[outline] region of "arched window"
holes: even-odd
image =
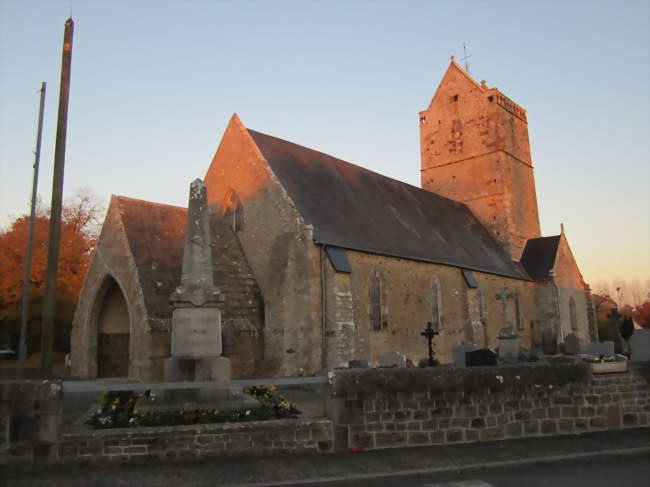
[[[373,270],[371,274],[369,290],[369,304],[370,326],[371,330],[376,331],[380,331],[387,328],[387,309],[385,295],[385,284],[381,273],[377,270]]]
[[[244,229],[244,207],[240,202],[235,208],[234,217],[233,228],[236,233]]]
[[[431,282],[431,311],[432,325],[435,330],[440,330],[442,325],[440,317],[441,309],[441,291],[440,284],[438,276],[434,275]]]
[[[572,296],[569,301],[569,307],[571,330],[576,331],[578,330],[577,321],[575,302],[574,298]]]
[[[232,229],[236,232],[240,231],[244,229],[244,208],[237,193],[231,188],[229,188],[222,204],[222,209],[225,221],[230,225]]]
[[[517,292],[514,299],[515,301],[515,325],[518,330],[524,330],[525,328],[521,313],[520,296],[518,292]]]

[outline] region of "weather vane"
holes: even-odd
[[[463,47],[464,57],[460,59],[463,61],[464,61],[465,67],[465,69],[468,74],[470,73],[469,64],[469,58],[472,56],[467,54],[466,45],[465,41],[464,43],[463,41]]]

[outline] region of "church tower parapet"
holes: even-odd
[[[421,181],[422,188],[466,204],[514,260],[519,260],[527,239],[541,236],[533,169],[529,141],[526,111],[495,88],[489,88],[484,81],[480,84],[470,77],[453,59],[428,108],[420,113]]]

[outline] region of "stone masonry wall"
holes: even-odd
[[[502,303],[494,298],[506,284],[509,291],[518,293],[521,342],[523,347],[531,348],[531,321],[539,328],[546,323],[547,305],[553,313],[557,304],[555,299],[541,307],[535,302],[540,284],[477,272],[473,273],[479,285],[478,289],[469,289],[459,269],[454,267],[369,254],[348,250],[347,255],[353,270],[351,274],[335,274],[329,262],[325,261],[328,310],[327,314],[328,364],[330,368],[345,364],[352,359],[368,360],[372,365],[378,365],[378,359],[384,353],[394,351],[404,354],[415,363],[428,356],[427,343],[420,334],[429,320],[434,322],[432,302],[434,292],[432,282],[434,278],[438,284],[439,301],[438,305],[441,333],[434,339],[434,352],[441,363],[452,363],[451,349],[456,345],[473,343],[480,347],[496,347],[498,332],[504,321]],[[371,275],[377,269],[383,278],[387,327],[381,330],[371,330],[369,302]],[[514,301],[509,300],[508,319],[514,324],[517,318]]]
[[[214,271],[214,282],[225,296],[221,318],[222,323],[223,355],[231,360],[232,378],[261,377],[265,375],[264,362],[264,315],[263,298],[240,244],[232,227],[225,222],[218,211],[212,210],[210,217],[212,240],[212,255]]]
[[[84,461],[88,462],[162,460],[170,461],[229,456],[239,456],[327,452],[332,450],[332,428],[330,420],[328,419],[276,420],[240,423],[225,423],[159,427],[125,428],[109,430],[97,430],[76,434],[63,435],[57,445],[56,456],[50,460],[64,462]]]
[[[422,445],[485,441],[524,437],[565,434],[634,427],[650,427],[650,405],[649,396],[650,362],[630,364],[630,372],[617,374],[592,375],[589,365],[542,365],[515,367],[492,367],[460,369],[393,369],[337,371],[334,378],[330,416],[335,422],[335,446],[337,450],[353,447],[370,449],[412,445]]]
[[[19,461],[30,461],[51,455],[52,445],[56,443],[58,437],[62,403],[61,398],[61,385],[59,381],[23,380],[0,381],[0,464]]]
[[[322,368],[321,353],[313,353],[322,347],[320,320],[321,310],[320,270],[318,249],[313,243],[312,228],[306,225],[249,134],[237,116],[232,117],[205,177],[210,205],[224,212],[225,205],[235,194],[243,209],[243,228],[236,234],[264,299],[264,360],[265,376],[290,376],[311,373]]]
[[[577,335],[585,343],[590,341],[591,333],[588,315],[588,303],[585,297],[585,284],[569,245],[564,232],[562,232],[553,269],[553,280],[557,286],[560,316],[560,334],[562,338],[571,333]],[[571,321],[570,303],[572,299],[575,307],[575,324]]]

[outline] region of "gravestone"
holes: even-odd
[[[501,293],[494,296],[497,300],[501,300],[503,305],[503,325],[498,334],[497,339],[497,345],[499,358],[503,361],[509,363],[513,363],[518,360],[519,352],[520,336],[514,328],[509,319],[508,304],[508,300],[516,297],[516,293],[508,293],[507,286],[504,285]]]
[[[456,367],[466,367],[466,353],[476,351],[477,347],[473,344],[464,344],[452,347],[452,351],[453,365]]]
[[[571,355],[575,355],[581,353],[581,342],[579,338],[574,334],[568,334],[564,340],[564,350],[565,354]]]
[[[631,360],[636,361],[650,361],[650,329],[646,329],[638,330],[637,328],[631,336],[629,340],[631,351]]]
[[[369,364],[367,360],[350,360],[348,366],[350,368],[366,369],[369,368]]]
[[[387,352],[379,357],[379,367],[406,367],[405,359],[403,355],[397,352]]]
[[[481,366],[497,366],[497,357],[496,353],[489,349],[480,349],[475,351],[466,352],[466,364],[468,367]]]
[[[585,347],[585,353],[589,355],[600,356],[614,356],[614,342],[610,341],[606,341],[604,342],[595,342],[587,343]]]
[[[623,337],[621,335],[621,328],[624,316],[620,313],[616,307],[612,308],[606,317],[608,321],[609,328],[613,331],[614,345],[614,353],[622,353],[625,349]]]
[[[543,354],[548,355],[555,355],[558,351],[558,338],[557,329],[553,321],[549,320],[546,324],[544,329],[542,333],[542,346]]]
[[[221,356],[222,348],[221,312],[218,306],[223,300],[223,296],[218,288],[213,284],[211,243],[207,197],[207,187],[203,181],[196,179],[190,186],[187,221],[182,268],[181,282],[169,299],[173,307],[172,324],[171,357],[165,360],[164,375],[166,381],[228,381],[231,377],[230,360]],[[199,393],[196,400],[200,402],[208,402],[220,400],[224,397],[224,392],[206,391]],[[178,398],[184,394],[173,394]]]

